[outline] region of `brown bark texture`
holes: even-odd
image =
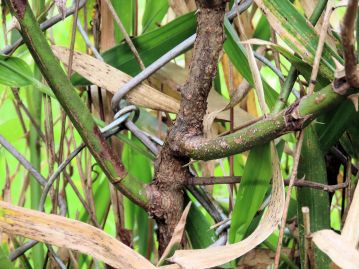
[[[174,229],[180,218],[184,207],[184,190],[185,184],[192,176],[187,166],[183,166],[189,162],[189,158],[182,153],[181,144],[188,139],[195,137],[202,136],[203,132],[203,119],[207,109],[207,97],[212,86],[212,82],[216,74],[219,55],[223,45],[224,40],[223,21],[224,23],[225,5],[225,0],[197,0],[196,3],[198,8],[197,15],[197,37],[194,45],[193,54],[188,77],[186,82],[180,89],[182,96],[180,110],[173,128],[169,132],[166,141],[155,163],[155,179],[149,187],[150,202],[148,208],[149,213],[155,218],[158,225],[159,252],[162,253],[170,240]]]

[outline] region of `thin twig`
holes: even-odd
[[[28,160],[11,145],[1,134],[0,137],[0,144],[10,153],[24,166],[27,171],[29,171],[32,176],[43,186],[45,186],[47,182],[45,178],[36,170]]]
[[[195,177],[187,179],[186,185],[207,185],[228,184],[236,184],[241,182],[241,176],[231,176],[227,177]],[[344,183],[340,183],[335,185],[328,185],[309,181],[308,179],[306,180],[300,179],[296,179],[293,184],[293,186],[303,188],[310,188],[324,191],[333,193],[337,190],[346,188],[349,186],[349,182],[347,179]],[[290,180],[284,180],[284,184],[288,187]]]
[[[72,30],[70,47],[68,65],[68,78],[71,78],[72,69],[73,59],[74,49],[76,37],[76,27],[78,19],[79,1],[81,0],[75,0],[75,8],[73,21]]]
[[[62,14],[58,14],[51,18],[40,24],[40,30],[45,31],[53,26],[59,22],[63,20]],[[17,49],[22,43],[23,45],[23,38],[21,37],[12,44],[8,46],[7,45],[4,49],[0,50],[0,54],[4,54],[7,55],[11,53]],[[73,14],[75,10],[74,6],[67,9],[65,17],[67,17]],[[81,8],[85,5],[86,1],[87,0],[80,0],[79,8]]]
[[[95,57],[100,60],[103,61],[103,59],[101,55],[95,47],[90,40],[90,39],[86,31],[82,26],[80,21],[78,18],[77,23],[77,27],[86,44],[92,51]]]
[[[319,40],[314,60],[313,67],[310,79],[308,91],[308,94],[312,94],[314,90],[318,73],[321,57],[324,47],[325,41],[330,23],[330,18],[333,11],[334,2],[333,0],[329,0],[324,17],[323,23],[321,28]]]
[[[274,265],[274,269],[278,269],[279,267],[280,256],[283,238],[288,211],[289,204],[291,197],[292,188],[294,184],[294,182],[297,176],[299,160],[300,160],[300,155],[302,147],[304,135],[304,131],[300,131],[299,138],[297,143],[296,152],[294,158],[294,160],[292,172],[288,187],[284,208],[284,211],[282,217],[279,236],[276,254],[275,257]]]
[[[22,109],[25,113],[29,119],[31,123],[35,128],[37,132],[41,139],[45,142],[45,136],[41,130],[41,129],[38,123],[33,117],[28,109],[23,103],[20,98],[18,91],[18,89],[14,88],[12,88],[12,92],[17,103]]]
[[[111,13],[117,24],[118,25],[121,32],[124,37],[126,42],[130,48],[133,54],[141,69],[142,70],[146,69],[145,68],[145,66],[139,55],[138,51],[137,50],[129,36],[121,20],[117,14],[112,4],[109,0],[105,0],[106,3]]]

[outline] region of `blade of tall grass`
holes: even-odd
[[[329,195],[327,192],[308,188],[297,188],[297,208],[300,245],[301,263],[304,267],[304,229],[303,216],[301,212],[301,207],[308,207],[310,210],[310,228],[313,233],[319,230],[330,228],[330,208]],[[324,156],[320,148],[317,135],[312,125],[305,129],[301,155],[298,170],[298,178],[302,178],[305,177],[305,180],[325,184],[327,184],[327,176]],[[330,268],[330,261],[327,256],[317,249],[315,249],[314,254],[317,268]]]

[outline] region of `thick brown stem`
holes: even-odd
[[[342,28],[342,41],[344,50],[345,66],[346,79],[351,87],[358,88],[359,86],[359,74],[357,70],[357,59],[355,51],[354,38],[354,34],[355,20],[357,15],[358,5],[358,0],[352,0],[348,2],[348,7],[343,21]]]
[[[188,78],[186,83],[181,89],[182,98],[180,110],[177,116],[177,119],[173,127],[170,131],[163,147],[155,163],[155,180],[151,186],[150,194],[151,192],[149,211],[157,221],[158,227],[159,253],[162,253],[171,238],[173,231],[181,216],[184,206],[184,202],[183,189],[187,180],[191,175],[187,167],[183,167],[190,159],[181,153],[180,145],[183,140],[196,136],[201,136],[203,132],[203,118],[207,109],[207,98],[216,72],[219,55],[223,45],[224,39],[223,25],[225,10],[225,0],[212,0],[210,1],[198,0],[196,2],[198,7],[197,18],[197,36],[195,44]]]

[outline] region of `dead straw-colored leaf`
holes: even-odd
[[[338,234],[331,230],[321,230],[313,234],[313,241],[319,249],[328,255],[335,264],[344,269],[357,269],[359,266],[359,254],[358,250],[353,247],[351,243],[347,241],[344,237]]]
[[[180,220],[176,226],[171,239],[165,250],[162,255],[157,265],[158,266],[162,265],[165,260],[166,259],[173,254],[175,250],[177,250],[181,243],[186,224],[187,217],[191,206],[192,202],[189,202],[182,214]]]
[[[92,83],[107,90],[113,94],[122,86],[130,80],[131,76],[91,56],[78,52],[74,52],[72,69],[88,80]],[[132,90],[126,95],[126,99],[132,104],[156,110],[176,113],[179,109],[179,102],[173,98],[143,83],[142,83]],[[58,46],[52,46],[52,50],[58,59],[65,64],[67,64],[69,51],[67,48]]]
[[[0,202],[0,229],[4,232],[13,235],[21,236],[60,247],[76,250],[89,255],[115,268],[131,269],[156,268],[154,265],[133,250],[101,230],[87,224],[56,215],[48,214],[12,205],[5,202]]]
[[[357,185],[355,191],[354,196],[351,202],[347,217],[341,233],[342,237],[343,237],[350,243],[353,248],[357,247],[359,243],[359,228],[358,224],[359,216],[359,185]],[[359,263],[358,266],[359,268]]]

